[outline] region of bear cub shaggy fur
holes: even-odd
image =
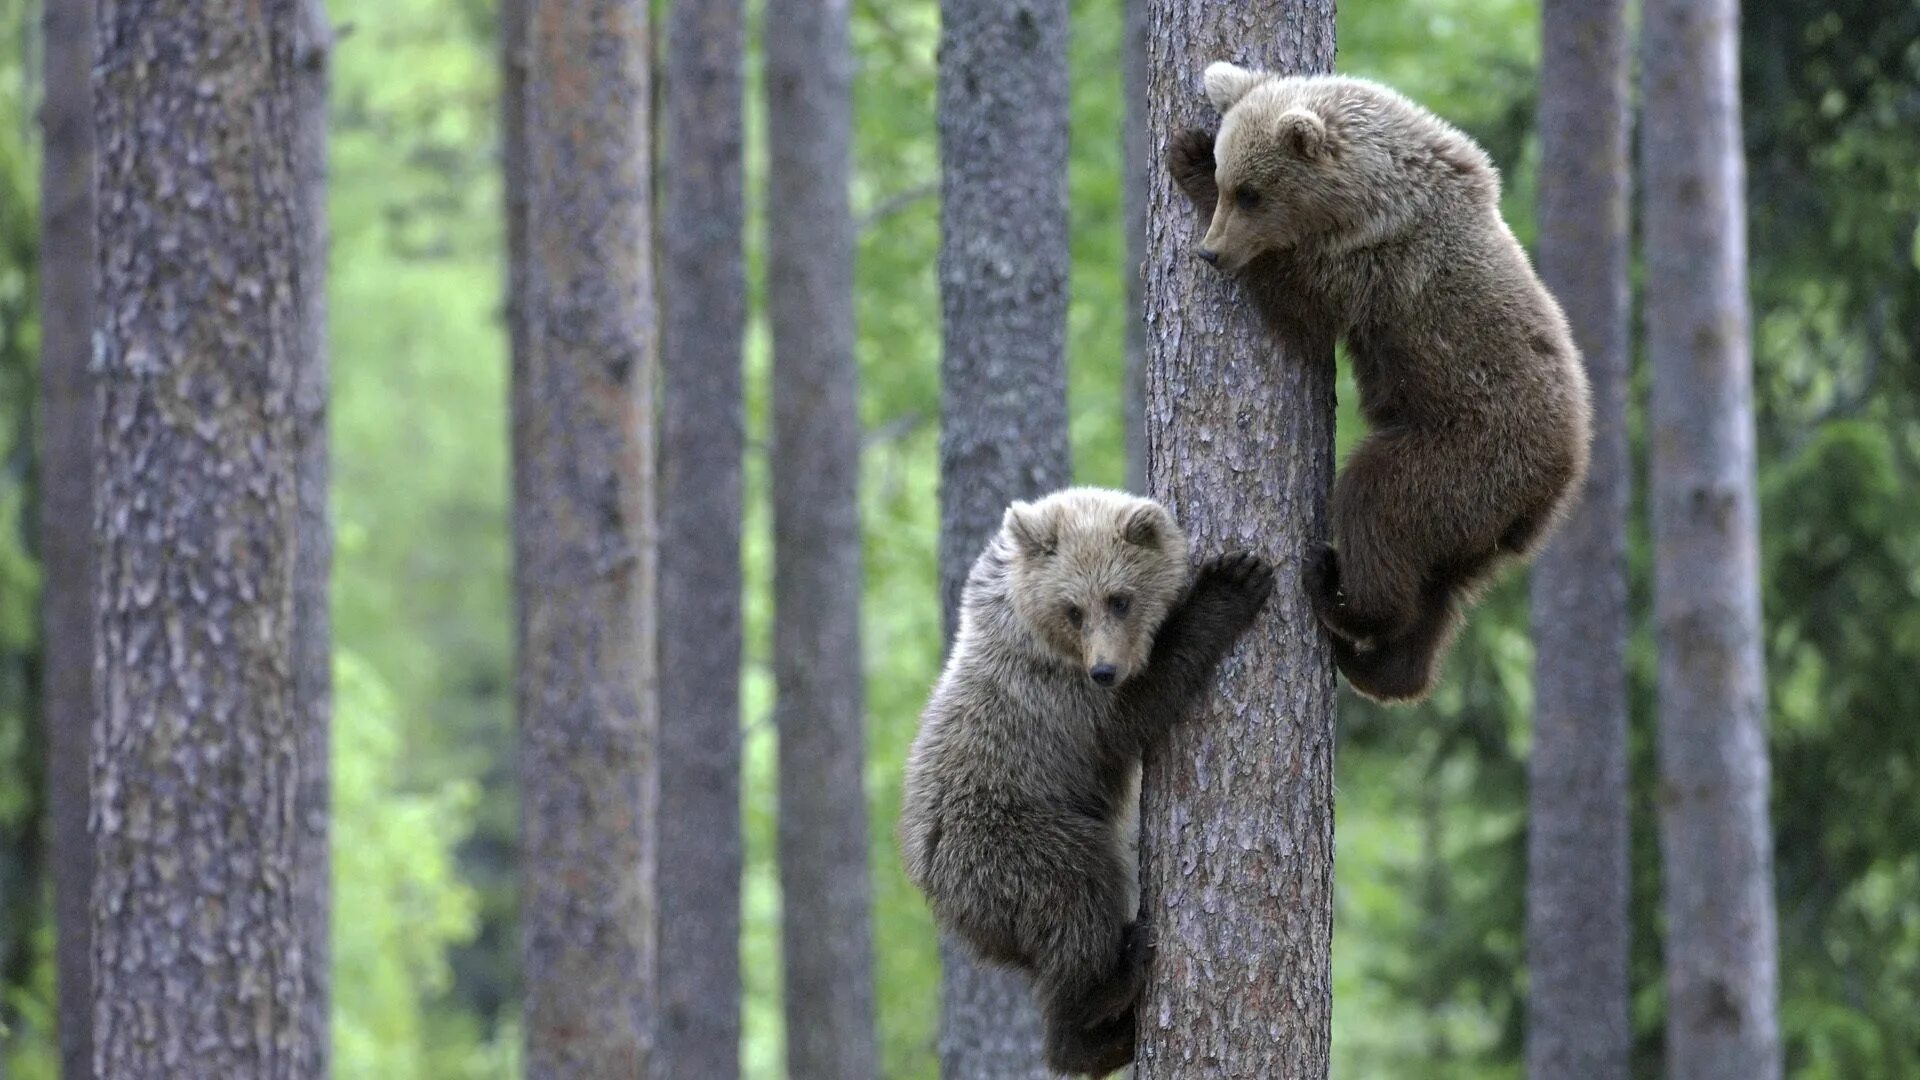
[[[1163,505],[1119,492],[1078,487],[1012,506],[965,582],[958,632],[909,754],[899,836],[908,876],[926,896],[937,922],[985,959],[1030,972],[1045,1023],[1047,1063],[1059,1072],[1100,1075],[1122,1067],[1134,1058],[1135,1007],[1151,947],[1137,918],[1136,828],[1139,766],[1144,753],[1207,692],[1216,669],[1261,609],[1272,590],[1272,570],[1247,552],[1224,555],[1191,570],[1186,538]]]
[[[1215,62],[1204,73],[1205,92],[1222,117],[1218,130],[1177,134],[1169,148],[1169,170],[1208,226],[1198,256],[1240,279],[1266,320],[1283,328],[1346,338],[1370,434],[1354,449],[1334,488],[1330,508],[1332,543],[1307,568],[1307,590],[1333,641],[1338,666],[1356,691],[1380,701],[1416,701],[1426,697],[1467,606],[1499,565],[1534,553],[1582,482],[1588,462],[1590,407],[1587,379],[1563,314],[1499,214],[1499,175],[1483,150],[1463,133],[1384,85],[1338,76],[1283,77]]]

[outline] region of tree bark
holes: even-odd
[[[1069,252],[1067,167],[1069,139],[1068,6],[1065,0],[942,0],[938,106],[943,184],[940,274],[943,313],[940,566],[946,638],[951,643],[965,577],[1011,501],[1042,496],[1071,482],[1065,362]],[[943,1077],[989,1080],[1045,1077],[1040,1020],[1024,977],[979,963],[959,943],[944,940],[940,1051]]]
[[[294,390],[305,364],[303,279],[308,239],[298,167],[297,2],[283,0],[103,0],[98,9],[95,90],[98,260],[96,442],[95,710],[92,777],[95,874],[92,892],[95,1070],[101,1076],[305,1077],[312,1061],[311,905],[303,902],[299,861],[310,853],[300,816],[311,743],[294,673],[298,439]]]
[[[51,843],[60,856],[52,861],[56,947],[57,1021],[62,1076],[75,1080],[92,1078],[90,900],[94,850],[88,824],[93,645],[93,385],[90,375],[96,275],[93,210],[93,4],[88,0],[46,0],[43,13],[44,78],[41,219],[41,352],[39,381],[43,692],[48,751],[47,782]]]
[[[296,179],[304,237],[299,282],[302,346],[294,387],[297,513],[294,568],[294,696],[301,719],[303,772],[297,813],[302,847],[296,864],[308,987],[303,1023],[311,1036],[305,1043],[310,1056],[299,1072],[316,1080],[330,1075],[331,854],[330,832],[332,653],[329,588],[332,556],[332,524],[329,510],[330,446],[328,425],[330,385],[326,290],[330,242],[328,204],[328,102],[333,31],[323,0],[301,0],[296,31]]]
[[[776,724],[779,735],[779,861],[782,886],[788,1074],[796,1080],[859,1080],[876,1074],[867,819],[864,783],[864,695],[860,624],[862,590],[859,479],[861,433],[853,306],[854,229],[849,204],[852,110],[848,4],[843,0],[769,0],[764,31],[770,161],[767,181],[781,208],[770,216],[768,298],[773,350]]]
[[[1648,347],[1653,376],[1651,484],[1659,661],[1660,816],[1666,937],[1668,1071],[1689,1080],[1764,1080],[1781,1075],[1765,691],[1761,633],[1745,225],[1744,162],[1740,135],[1736,0],[1650,0],[1641,16],[1645,113],[1642,120]]]
[[[1303,561],[1326,537],[1325,505],[1333,474],[1334,371],[1331,340],[1284,336],[1264,328],[1239,288],[1191,255],[1203,227],[1163,166],[1151,172],[1147,278],[1149,464],[1153,494],[1172,509],[1200,553],[1250,547],[1279,566],[1279,585],[1261,621],[1225,667],[1214,703],[1179,726],[1145,765],[1142,840],[1143,900],[1158,946],[1140,1011],[1139,1077],[1326,1077],[1330,1063],[1334,680],[1328,644],[1300,584]],[[1174,130],[1217,124],[1199,87],[1206,64],[1223,58],[1288,73],[1329,71],[1335,53],[1332,0],[1268,0],[1230,8],[1202,0],[1153,0],[1150,17],[1149,104],[1152,145],[1162,154]]]
[[[741,532],[743,427],[742,342],[746,303],[742,249],[743,4],[738,0],[676,0],[671,9],[664,60],[665,212],[661,223],[663,320],[660,595],[661,599],[661,692],[659,900],[660,907],[661,1075],[726,1079],[738,1076],[740,1029],[739,933],[742,854],[740,807]]]
[[[523,264],[514,270],[521,324],[513,377],[516,582],[519,615],[522,826],[522,916],[528,1076],[538,1079],[651,1075],[655,1017],[654,874],[656,698],[653,396],[657,367],[650,214],[648,7],[642,0],[527,0],[522,108],[519,180],[524,186]]]
[[[1529,972],[1527,1059],[1529,1076],[1542,1080],[1573,1076],[1625,1080],[1630,1060],[1628,957],[1630,927],[1626,644],[1629,631],[1626,524],[1631,470],[1625,412],[1628,388],[1628,153],[1627,36],[1624,0],[1548,0],[1544,9],[1539,126],[1542,144],[1538,248],[1542,278],[1563,304],[1586,365],[1594,398],[1593,453],[1583,495],[1540,556],[1532,575],[1535,693],[1528,841],[1527,949]]]
[[[1146,374],[1148,362],[1148,339],[1145,317],[1145,278],[1151,174],[1161,166],[1153,153],[1148,124],[1149,0],[1124,0],[1123,60],[1124,128],[1122,143],[1123,190],[1126,236],[1126,278],[1127,298],[1125,434],[1128,490],[1144,493],[1148,487],[1146,415]]]

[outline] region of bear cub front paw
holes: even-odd
[[[1248,551],[1235,551],[1218,556],[1202,564],[1197,572],[1192,601],[1225,624],[1223,628],[1237,634],[1251,624],[1272,593],[1274,582],[1274,570],[1269,562]]]
[[[1186,129],[1175,134],[1170,143],[1167,159],[1169,170],[1177,185],[1202,214],[1210,216],[1217,198],[1215,148],[1215,133],[1204,129]]]

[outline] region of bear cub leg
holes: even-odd
[[[1201,215],[1203,222],[1211,218],[1218,199],[1218,190],[1215,176],[1216,164],[1214,153],[1215,133],[1202,129],[1187,129],[1176,134],[1171,140],[1167,157],[1168,168],[1177,185]]]

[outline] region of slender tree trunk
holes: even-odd
[[[1201,553],[1241,547],[1265,553],[1280,568],[1278,589],[1259,626],[1226,664],[1216,702],[1179,726],[1147,763],[1143,788],[1143,900],[1158,946],[1140,1016],[1139,1076],[1325,1077],[1330,1064],[1334,678],[1327,642],[1300,585],[1303,557],[1326,537],[1325,504],[1333,473],[1334,372],[1330,340],[1280,338],[1263,326],[1239,288],[1191,255],[1202,226],[1163,166],[1151,172],[1147,277],[1148,423],[1152,493],[1171,507]],[[1149,127],[1154,148],[1163,152],[1174,129],[1217,124],[1200,90],[1206,64],[1224,57],[1283,72],[1327,72],[1335,55],[1332,0],[1267,0],[1229,8],[1203,0],[1153,0],[1150,10]]]
[[[656,693],[652,399],[657,367],[650,214],[648,6],[642,0],[528,0],[524,81],[518,181],[524,186],[523,264],[516,268],[520,351],[514,356],[515,533],[519,639],[523,880],[522,913],[528,1075],[536,1079],[650,1076],[655,1023],[654,876]]]
[[[1629,631],[1626,555],[1630,466],[1626,422],[1628,378],[1628,54],[1624,0],[1547,0],[1538,122],[1542,141],[1539,254],[1542,277],[1564,305],[1594,390],[1594,445],[1584,495],[1540,557],[1531,580],[1536,652],[1534,738],[1531,756],[1527,917],[1529,984],[1527,1031],[1528,1073],[1536,1080],[1625,1080],[1630,1058],[1628,955],[1630,930],[1626,642]]]
[[[664,59],[665,210],[662,222],[663,376],[661,472],[661,694],[659,895],[661,1007],[660,1075],[728,1080],[739,1072],[740,1008],[739,946],[741,865],[739,684],[741,660],[742,342],[746,303],[742,251],[742,148],[743,6],[740,0],[676,0],[671,9]]]
[[[93,5],[91,0],[46,0],[44,8],[44,69],[41,252],[40,470],[43,625],[43,696],[49,758],[47,772],[51,842],[58,855],[52,862],[61,1074],[69,1080],[87,1080],[92,1074],[90,903],[93,849],[88,823],[93,644],[93,391],[90,375],[96,274],[92,193],[93,155]]]
[[[1127,252],[1126,282],[1128,302],[1125,418],[1126,422],[1127,483],[1130,491],[1145,492],[1148,486],[1146,391],[1148,339],[1145,317],[1145,283],[1151,174],[1161,166],[1153,152],[1149,129],[1149,0],[1124,0],[1124,76],[1123,191]]]
[[[1065,351],[1069,257],[1067,165],[1069,120],[1068,5],[1064,0],[943,0],[938,102],[943,184],[940,272],[943,312],[940,566],[946,638],[951,643],[966,575],[1012,500],[1036,497],[1070,483]],[[940,1048],[942,1075],[953,1080],[1006,1080],[1046,1076],[1039,1016],[1025,978],[978,962],[962,944],[942,941],[943,987]]]
[[[299,7],[294,0],[101,0],[95,90],[98,161],[97,451],[96,708],[92,776],[96,863],[92,894],[95,1072],[103,1076],[306,1077],[313,1061],[309,926],[299,863],[311,850],[300,818],[310,742],[295,676],[298,435],[294,391],[305,364],[303,279],[308,239],[300,181],[296,59]]]
[[[332,524],[329,510],[330,448],[328,425],[330,385],[326,290],[330,242],[328,204],[328,101],[333,30],[323,0],[301,0],[296,33],[296,179],[304,237],[299,283],[303,343],[294,388],[297,506],[294,572],[294,694],[301,718],[303,775],[297,812],[302,848],[296,863],[309,986],[303,1023],[312,1036],[301,1075],[319,1080],[330,1074],[331,853],[330,830],[332,655],[329,588],[332,556]]]
[[[783,895],[788,1074],[796,1080],[859,1080],[876,1074],[867,822],[864,785],[864,696],[860,620],[862,590],[859,479],[861,433],[853,303],[854,230],[849,205],[852,109],[848,5],[844,0],[769,0],[764,33],[770,154],[768,184],[781,209],[770,217],[768,297],[773,348],[776,722],[779,735],[779,859]]]
[[[1764,671],[1762,657],[1745,229],[1744,162],[1740,135],[1736,0],[1649,0],[1642,14],[1643,78],[1642,161],[1645,208],[1648,352],[1653,371],[1651,474],[1659,664],[1660,815],[1666,933],[1668,1069],[1685,1080],[1767,1080],[1781,1073]]]

